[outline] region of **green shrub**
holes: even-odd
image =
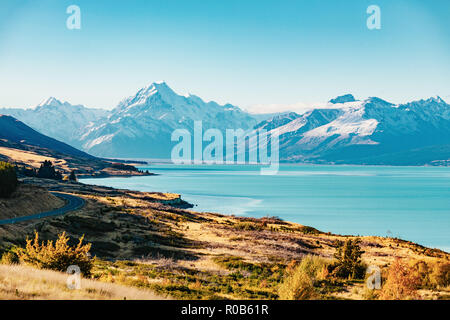
[[[79,238],[79,242],[76,246],[72,247],[68,245],[69,238],[67,237],[65,232],[60,235],[54,244],[53,241],[49,241],[45,244],[39,242],[39,236],[36,231],[34,240],[27,239],[27,243],[25,248],[19,248],[17,252],[21,262],[38,267],[38,268],[55,270],[57,271],[66,272],[68,267],[72,265],[77,265],[80,269],[83,275],[88,276],[90,275],[93,264],[88,254],[91,246],[91,244],[87,244],[83,245],[83,237]]]
[[[0,197],[4,198],[8,197],[17,189],[18,183],[16,172],[14,166],[6,162],[0,162]]]

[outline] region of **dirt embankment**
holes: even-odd
[[[21,184],[9,199],[0,199],[0,219],[7,219],[17,217],[30,215],[52,210],[64,206],[65,202],[61,199],[51,194],[47,189],[34,186]]]

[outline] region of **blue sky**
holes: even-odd
[[[352,93],[358,97],[378,96],[396,103],[438,95],[450,101],[450,1],[383,0],[308,1],[218,0],[139,0],[120,1],[58,0],[1,0],[0,5],[0,107],[24,107],[35,105],[48,96],[91,107],[112,108],[123,98],[152,82],[163,80],[177,92],[195,94],[205,99],[231,103],[255,111],[278,111],[324,101],[344,93]],[[81,30],[67,30],[66,25],[66,8],[74,3],[81,8]],[[381,9],[381,30],[370,30],[366,27],[367,7],[376,3]]]

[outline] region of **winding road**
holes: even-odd
[[[75,196],[57,192],[50,192],[54,195],[66,201],[66,205],[60,208],[45,212],[28,216],[24,216],[15,218],[0,220],[0,225],[11,224],[31,220],[44,218],[53,216],[57,216],[65,214],[69,212],[77,210],[81,208],[85,205],[85,200],[81,198]]]

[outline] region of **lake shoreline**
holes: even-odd
[[[123,179],[108,178],[103,184],[111,187],[147,191],[157,190],[181,194],[184,200],[195,205],[194,210],[201,212],[218,212],[222,214],[254,217],[279,216],[285,220],[317,227],[318,229],[339,234],[347,234],[402,238],[431,247],[439,248],[448,251],[448,242],[441,240],[447,237],[444,232],[445,222],[448,217],[444,215],[433,234],[423,230],[433,230],[431,221],[423,223],[423,228],[411,229],[416,235],[404,232],[415,225],[419,226],[421,222],[414,220],[425,216],[418,213],[425,209],[415,208],[408,216],[406,224],[396,212],[407,208],[418,199],[408,200],[405,196],[416,195],[414,190],[409,190],[409,179],[422,179],[421,174],[439,177],[439,181],[446,182],[446,168],[428,167],[376,167],[327,166],[330,170],[323,170],[325,166],[281,166],[281,175],[264,180],[255,172],[258,168],[254,166],[245,166],[237,167],[204,165],[187,166],[149,165],[148,169],[162,176]],[[254,186],[259,187],[260,181],[277,181],[287,181],[286,187],[283,182],[280,188],[299,189],[291,184],[300,181],[316,184],[318,180],[325,183],[322,194],[318,199],[316,194],[309,194],[302,191],[297,195],[290,190],[286,196],[277,197],[279,186],[268,187],[264,188],[261,195],[270,192],[270,200],[257,196],[261,193],[247,194]],[[343,192],[326,186],[331,183],[340,184],[340,180],[359,190],[355,193],[360,197],[368,197],[369,204],[351,200],[355,195],[350,192]],[[294,216],[285,211],[286,202],[293,203],[296,196],[299,202],[294,207],[301,209]],[[324,220],[319,217],[324,214],[328,215],[337,210],[346,214],[337,220],[328,218]],[[290,172],[284,172],[285,168],[309,171],[306,176],[301,172],[295,176],[289,177]],[[372,222],[364,225],[363,221],[379,220],[386,216],[386,226],[384,227]],[[239,189],[225,190],[220,189],[221,182],[227,185],[239,185]],[[385,171],[389,173],[394,170],[394,179],[386,184]],[[427,191],[425,187],[434,181],[416,184],[421,192]],[[252,179],[257,181],[249,187],[246,181]],[[367,181],[362,187],[368,190],[362,190],[358,184]],[[441,203],[435,210],[447,207]],[[91,180],[94,185],[103,182]],[[375,190],[371,181],[375,181]],[[319,201],[320,197],[325,197],[323,201]],[[443,169],[445,177],[441,178]],[[391,211],[385,211],[389,206]],[[389,195],[396,195],[392,199]],[[402,184],[397,186],[399,180]],[[256,201],[253,199],[266,199]],[[334,209],[328,205],[334,205]],[[267,209],[262,208],[269,205]]]

